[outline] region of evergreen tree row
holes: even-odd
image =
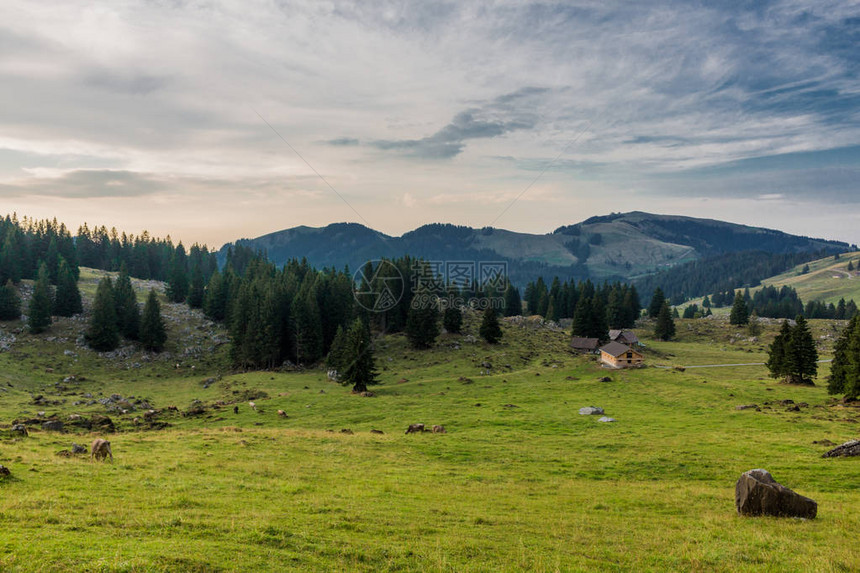
[[[23,279],[36,280],[41,263],[45,263],[49,284],[56,284],[59,276],[61,261],[65,261],[77,281],[79,272],[77,253],[74,240],[66,227],[55,220],[36,220],[25,218],[19,221],[15,215],[0,218],[0,284],[4,285],[10,280],[16,284]]]
[[[638,292],[635,286],[617,282],[611,283],[606,282],[597,287],[589,280],[580,282],[570,281],[561,282],[556,276],[548,288],[541,276],[536,281],[527,285],[525,291],[526,312],[531,315],[539,315],[554,321],[572,317],[574,324],[574,336],[584,336],[605,339],[607,329],[631,328],[639,316],[641,309]]]

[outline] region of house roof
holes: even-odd
[[[599,345],[599,339],[595,338],[574,337],[571,341],[571,346],[576,349],[580,349],[593,350],[597,349]]]
[[[633,349],[624,344],[617,342],[613,341],[600,348],[601,352],[604,352],[614,357],[618,357]]]
[[[609,331],[609,336],[610,340],[616,340],[622,338],[631,343],[635,343],[638,342],[638,337],[630,330],[613,329]]]

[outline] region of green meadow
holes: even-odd
[[[837,444],[858,437],[859,410],[840,405],[824,389],[825,363],[815,387],[784,386],[769,378],[763,366],[681,369],[693,365],[761,362],[778,325],[771,325],[756,339],[720,320],[678,321],[677,341],[653,342],[646,327],[641,330],[648,368],[614,372],[568,350],[568,334],[531,323],[504,325],[504,342],[493,347],[468,337],[477,334],[477,317],[468,316],[464,335],[442,335],[430,351],[411,351],[401,334],[377,340],[376,357],[380,378],[374,397],[359,397],[327,378],[323,369],[242,373],[229,370],[226,345],[188,356],[181,349],[214,328],[198,315],[167,306],[172,342],[169,355],[150,357],[134,350],[115,357],[100,356],[74,344],[80,324],[64,319],[38,338],[22,331],[17,323],[2,324],[3,333],[17,337],[11,349],[0,355],[0,461],[13,475],[0,481],[0,571],[856,571],[860,562],[860,488],[858,459],[821,459],[825,439]],[[818,519],[739,518],[734,509],[734,484],[741,472],[762,466],[783,484],[819,502]],[[40,411],[64,421],[71,414],[108,414],[118,427],[113,435],[75,430],[57,434],[32,425],[29,438],[11,437],[11,421],[32,418]],[[91,402],[115,393],[145,400],[159,412],[152,427],[135,411],[120,415]],[[56,452],[100,436],[112,441],[114,463],[91,462],[88,456],[58,457]],[[812,321],[824,358],[833,344],[834,324]],[[444,424],[447,434],[404,434],[407,424]],[[601,406],[614,424],[578,414],[579,407]],[[778,402],[788,399],[808,405],[793,413]],[[743,404],[758,404],[762,410],[735,410]],[[37,394],[50,405],[33,404]]]

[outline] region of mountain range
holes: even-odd
[[[809,252],[833,253],[847,251],[851,246],[843,242],[798,236],[774,230],[708,219],[637,212],[592,217],[581,222],[561,227],[548,234],[530,234],[489,227],[479,229],[439,223],[425,225],[398,237],[386,235],[358,223],[337,223],[322,227],[299,226],[251,239],[243,239],[223,246],[218,255],[223,261],[229,248],[238,245],[264,251],[273,263],[282,264],[293,258],[306,258],[313,266],[358,269],[368,260],[407,255],[433,261],[506,262],[511,282],[521,286],[539,276],[599,280],[635,280],[682,264],[736,252],[755,251],[777,254]]]

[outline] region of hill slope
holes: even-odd
[[[633,212],[591,218],[577,224],[563,227],[545,235],[522,233],[492,228],[477,229],[446,224],[425,225],[400,237],[391,237],[355,223],[337,223],[322,228],[298,227],[273,233],[254,239],[241,239],[235,243],[265,250],[272,261],[281,264],[292,258],[306,257],[312,265],[357,268],[367,260],[408,254],[430,260],[507,261],[509,275],[515,283],[521,285],[541,275],[548,277],[557,275],[563,278],[628,279],[649,274],[683,263],[721,254],[755,249],[772,253],[786,253],[824,250],[831,253],[849,250],[846,243],[796,236],[778,231],[712,220],[678,216]],[[225,245],[219,254],[222,262],[230,245]]]
[[[837,303],[840,299],[860,301],[860,269],[856,269],[860,263],[860,251],[841,255],[837,261],[832,257],[828,257],[808,263],[809,267],[809,273],[802,273],[803,265],[799,265],[781,274],[762,281],[764,286],[789,286],[797,290],[798,294],[803,301],[821,300],[826,303]],[[847,270],[850,261],[855,270]]]

